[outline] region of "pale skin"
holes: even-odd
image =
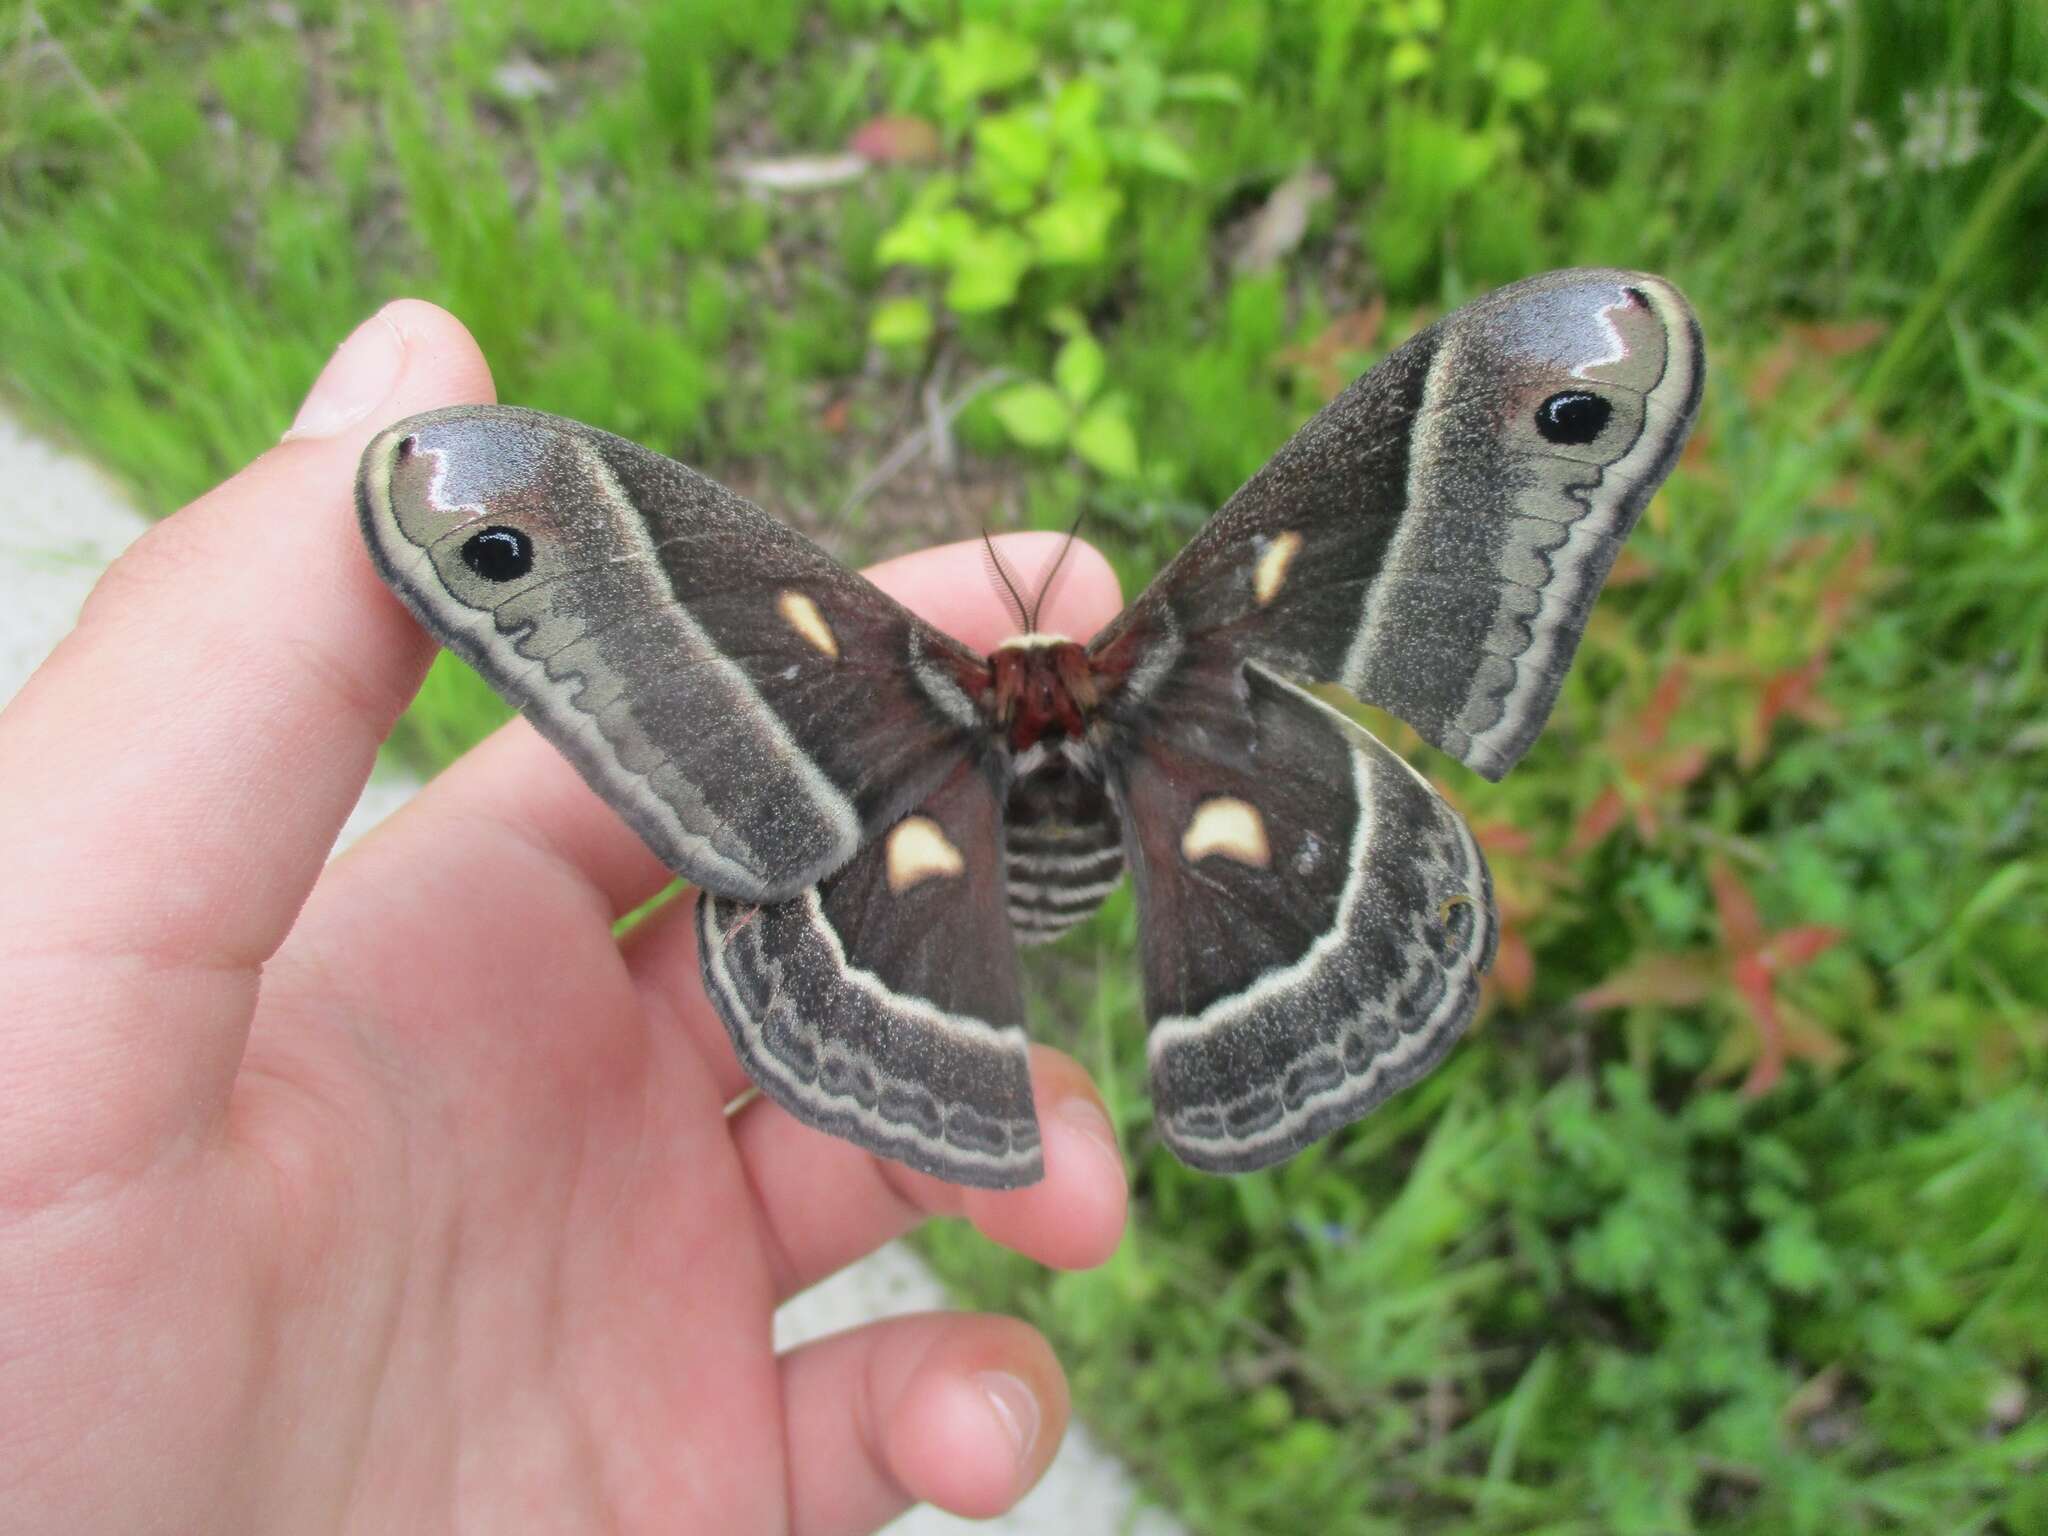
[[[981,1517],[1012,1506],[1050,1462],[1069,1414],[1064,1379],[1043,1338],[1014,1319],[953,1313],[882,1322],[776,1357],[769,1330],[775,1305],[934,1214],[963,1216],[990,1238],[1053,1267],[1100,1264],[1123,1231],[1126,1178],[1098,1095],[1076,1062],[1040,1047],[1033,1064],[1047,1178],[1022,1192],[965,1192],[873,1158],[758,1101],[727,1115],[747,1083],[698,985],[687,901],[673,902],[620,945],[611,924],[665,886],[669,875],[523,721],[506,727],[333,864],[327,851],[433,647],[370,570],[350,505],[356,457],[376,430],[412,412],[494,397],[486,363],[458,322],[430,305],[401,300],[348,339],[282,445],[151,532],[104,577],[71,634],[0,719],[0,1529],[50,1531],[848,1533],[872,1531],[918,1499]],[[1010,629],[972,543],[897,560],[868,573],[887,591],[978,648]],[[1085,637],[1119,606],[1115,579],[1098,555],[1077,548],[1046,627]]]

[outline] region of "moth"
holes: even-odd
[[[990,1188],[1028,1185],[1043,1173],[1023,1025],[1018,944],[1054,936],[1095,909],[1127,871],[1135,886],[1156,1132],[1186,1164],[1226,1173],[1266,1167],[1360,1116],[1434,1067],[1470,1020],[1499,932],[1488,869],[1467,825],[1419,773],[1307,684],[1337,684],[1491,780],[1506,774],[1542,729],[1613,558],[1682,448],[1701,398],[1705,357],[1696,318],[1674,286],[1647,274],[1585,268],[1532,277],[1483,297],[1418,333],[1309,420],[1112,623],[1087,642],[1028,632],[981,656],[934,629],[774,518],[682,464],[588,426],[518,407],[456,407],[409,418],[374,439],[356,486],[362,530],[378,570],[420,621],[520,708],[669,867],[704,891],[696,918],[704,986],[754,1081],[801,1120],[944,1179]]]

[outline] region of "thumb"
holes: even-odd
[[[375,576],[354,525],[354,459],[383,424],[430,407],[489,398],[492,384],[480,353],[455,319],[430,305],[401,300],[362,325],[329,361],[286,442],[143,537],[101,580],[74,631],[0,718],[0,971],[7,977],[9,1006],[0,1012],[0,1058],[12,1083],[43,1109],[17,1159],[59,1185],[81,1173],[77,1160],[136,1162],[222,1108],[242,1050],[259,968],[287,931],[369,769],[378,742],[424,672],[432,647]]]

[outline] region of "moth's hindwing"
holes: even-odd
[[[688,468],[617,437],[554,416],[510,407],[457,407],[410,418],[378,437],[363,458],[357,495],[363,531],[379,571],[426,627],[524,711],[669,866],[710,890],[754,900],[785,899],[839,866],[952,772],[981,721],[957,679],[980,662],[769,515]]]
[[[1118,791],[1139,904],[1153,1102],[1161,1136],[1184,1162],[1211,1171],[1240,1172],[1267,1166],[1364,1113],[1432,1068],[1467,1025],[1496,945],[1498,926],[1487,865],[1463,821],[1414,770],[1354,722],[1255,663],[1231,696],[1243,718],[1227,728],[1164,709],[1117,760]]]
[[[1493,292],[1418,334],[1328,405],[1241,489],[1091,649],[1146,680],[1165,651],[1213,643],[1287,673],[1336,683],[1407,721],[1431,742],[1496,780],[1522,756],[1547,719],[1602,581],[1647,501],[1677,460],[1701,399],[1705,355],[1694,315],[1676,288],[1648,274],[1588,269],[1548,273]]]
[[[997,796],[981,769],[963,761],[939,790],[826,881],[788,902],[758,907],[706,894],[697,916],[704,985],[747,1071],[769,1096],[805,1123],[955,1183],[1002,1189],[1032,1183],[1043,1173],[1014,945],[1006,914]]]

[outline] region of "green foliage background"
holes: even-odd
[[[1503,280],[1575,261],[1643,265],[1674,277],[1703,314],[1713,371],[1699,440],[1634,540],[1543,745],[1498,789],[1424,753],[1490,846],[1519,955],[1476,1036],[1427,1085],[1278,1171],[1234,1181],[1188,1175],[1150,1137],[1127,895],[1038,965],[1041,1027],[1101,1075],[1137,1167],[1137,1228],[1103,1272],[1051,1277],[950,1230],[927,1247],[964,1297],[1040,1321],[1070,1366],[1082,1408],[1161,1498],[1203,1532],[2036,1532],[2048,1530],[2048,851],[2048,277],[2048,21],[2025,2],[1626,5],[1619,0],[829,0],[229,4],[0,4],[0,379],[21,409],[95,454],[166,511],[275,439],[328,348],[382,299],[405,290],[444,302],[476,330],[507,398],[596,421],[737,481],[853,558],[930,536],[887,485],[855,515],[829,511],[918,419],[925,376],[991,383],[956,423],[977,510],[1058,527],[1081,506],[1133,587],[1337,385],[1430,315]],[[732,174],[734,160],[836,152],[877,116],[918,118],[893,161],[836,190],[763,194]],[[497,718],[473,680],[441,667],[407,727],[406,749],[439,762]],[[1313,169],[1301,237],[1263,272],[1233,260],[1276,188]]]

